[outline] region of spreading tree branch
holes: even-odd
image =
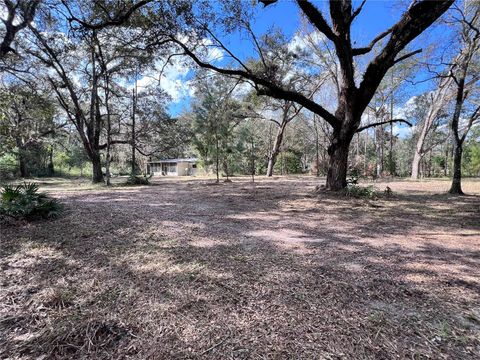
[[[396,56],[414,39],[419,35],[441,16],[452,4],[455,0],[441,0],[435,1],[421,0],[412,3],[409,9],[403,14],[401,18],[391,29],[391,36],[386,44],[380,52],[368,65],[358,90],[357,106],[357,110],[361,112],[368,104],[386,73],[395,63]]]
[[[412,127],[412,124],[406,120],[402,119],[393,119],[391,120],[380,122],[369,124],[362,127],[360,127],[355,131],[358,133],[369,128],[378,126],[391,123],[404,123],[411,127]]]
[[[334,42],[336,41],[336,36],[331,28],[325,19],[322,14],[310,1],[306,0],[297,0],[297,3],[300,8],[307,17],[312,24],[330,40]]]
[[[62,0],[63,4],[69,13],[67,20],[71,23],[75,22],[79,24],[83,27],[90,30],[97,30],[112,26],[118,26],[123,24],[127,22],[133,14],[136,11],[142,7],[152,2],[154,0],[143,0],[139,1],[130,7],[127,11],[116,14],[112,17],[108,15],[108,20],[103,21],[98,23],[90,23],[75,16],[68,5],[67,0]],[[104,9],[104,12],[108,14],[108,9]]]
[[[392,32],[393,28],[391,28],[383,32],[373,39],[368,46],[360,48],[356,48],[352,49],[352,54],[355,56],[366,54],[371,51],[376,44],[377,43]]]
[[[352,23],[355,18],[359,15],[362,10],[364,5],[365,5],[366,1],[367,0],[363,0],[359,7],[353,12],[350,20],[350,24]]]
[[[311,111],[318,114],[334,128],[340,126],[340,121],[332,114],[330,112],[307,97],[297,92],[293,91],[287,90],[272,82],[268,79],[263,78],[249,71],[236,69],[229,69],[221,68],[203,61],[184,44],[180,41],[172,36],[171,40],[182,48],[185,54],[189,56],[198,66],[226,75],[241,77],[253,81],[257,86],[257,93],[260,95],[267,95],[279,99],[294,101]]]
[[[417,49],[417,50],[410,52],[396,59],[395,58],[394,64],[396,64],[410,57],[422,52],[422,49]]]

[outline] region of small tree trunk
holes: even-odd
[[[23,177],[28,177],[29,175],[28,168],[26,163],[25,156],[23,153],[23,150],[20,150],[19,157],[19,167],[20,175],[23,179]]]
[[[111,158],[111,118],[109,102],[110,98],[110,93],[109,89],[110,83],[110,79],[108,73],[105,73],[105,81],[106,85],[105,90],[105,104],[107,119],[107,139],[105,168],[106,184],[107,186],[111,186],[111,174],[110,170]],[[134,124],[132,124],[132,132],[134,132]],[[104,67],[106,71],[106,64]]]
[[[223,161],[223,169],[226,176],[225,182],[226,181],[227,183],[229,180],[229,172],[228,159],[228,155],[225,155]]]
[[[417,151],[415,151],[414,156],[414,158],[412,162],[412,169],[411,178],[414,179],[418,179],[419,177],[420,168],[420,164],[422,157],[422,155]]]
[[[134,87],[132,90],[132,122],[131,145],[131,175],[134,176],[136,175],[136,120],[136,116],[137,94],[137,73],[135,73],[135,82]]]
[[[278,129],[274,142],[271,154],[268,161],[267,172],[267,176],[269,177],[273,176],[273,172],[274,168],[280,149],[283,140],[286,123],[282,123],[282,124]]]
[[[393,142],[393,123],[391,123],[390,126],[390,139],[389,158],[388,157],[389,165],[389,170],[390,176],[395,176],[396,174],[396,167],[394,155]],[[392,118],[393,120],[393,115]]]
[[[363,175],[366,176],[367,176],[367,154],[368,136],[368,128],[365,132],[364,147],[364,158],[363,171]]]
[[[215,163],[216,161],[216,182],[219,183],[219,143],[218,136],[217,132],[215,132],[216,142],[216,148],[215,146],[216,151],[214,152],[216,152],[215,156],[216,158]]]
[[[252,170],[251,172],[252,178],[252,182],[255,182],[255,163],[254,146],[254,140],[252,135],[251,140],[251,166]]]
[[[54,171],[53,154],[53,146],[50,146],[49,153],[49,161],[47,166],[47,170],[48,176],[52,176],[54,175]]]
[[[26,158],[26,150],[20,138],[16,138],[16,143],[18,150],[18,156],[19,168],[20,176],[23,177],[28,177],[29,175]]]
[[[109,186],[111,185],[111,181],[110,164],[110,158],[111,158],[109,146],[107,146],[106,160],[105,165],[105,169],[106,185]]]
[[[93,155],[91,160],[92,162],[92,182],[95,183],[103,183],[104,179],[101,164],[100,154],[98,153],[97,153]]]
[[[384,141],[383,136],[384,135],[383,126],[380,126],[376,128],[376,162],[377,160],[376,169],[376,174],[378,178],[382,177],[383,173],[384,153],[383,149],[384,145]]]
[[[444,170],[444,176],[447,177],[448,175],[448,146],[447,146],[445,151],[445,155]]]
[[[314,120],[315,137],[315,141],[316,161],[316,176],[319,177],[320,173],[320,164],[319,145],[319,135],[317,123],[315,114],[314,116]]]
[[[455,194],[459,195],[463,194],[461,186],[461,166],[463,147],[463,143],[456,141],[454,146],[453,169],[453,178],[450,190],[449,191],[450,194]]]
[[[432,167],[433,169],[432,162],[432,152],[431,148],[429,152],[428,167],[428,177],[432,177],[433,170]]]

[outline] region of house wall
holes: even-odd
[[[149,173],[153,175],[162,175],[162,165],[159,163],[148,164],[149,168]]]
[[[177,176],[178,174],[178,163],[165,163],[163,164],[162,165],[162,172],[168,176]]]
[[[187,162],[181,162],[177,163],[177,175],[180,176],[184,176],[189,175],[189,163]]]
[[[150,163],[149,168],[150,174],[156,175],[181,176],[196,175],[197,171],[193,163],[187,162],[180,162],[176,163]],[[175,171],[169,171],[174,169],[175,167]]]

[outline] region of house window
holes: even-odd
[[[174,173],[177,171],[176,167],[177,169],[177,164],[175,163],[170,163],[169,166],[168,172],[173,173]]]
[[[193,163],[192,168],[196,169],[197,165],[195,163],[194,165]]]

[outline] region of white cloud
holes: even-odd
[[[313,45],[316,46],[320,45],[320,43],[324,41],[324,35],[317,31],[315,31],[308,34],[295,34],[292,38],[288,44],[288,51],[304,50],[309,48]]]
[[[199,58],[201,60],[205,62],[217,62],[223,60],[227,53],[220,47],[215,44],[212,40],[208,38],[204,38],[200,40],[197,40],[194,34],[190,37],[184,34],[185,35],[177,35],[178,40],[184,44],[190,47],[195,46],[197,49],[196,54]]]
[[[164,59],[158,60],[155,64],[154,70],[145,74],[139,79],[137,83],[140,92],[142,88],[157,84],[171,97],[173,103],[177,103],[189,97],[193,96],[194,91],[192,82],[189,78],[190,73],[195,67],[192,60],[187,57],[182,57],[174,57],[165,65]],[[226,53],[221,49],[213,45],[212,39],[202,39],[200,48],[201,50],[198,55],[202,61],[209,62],[217,62],[222,60]],[[180,41],[187,44],[190,39],[186,36],[179,36]]]
[[[150,72],[145,74],[137,81],[138,91],[141,92],[146,88],[151,86],[158,85],[172,98],[172,103],[178,103],[183,99],[191,96],[193,91],[190,80],[188,80],[188,75],[190,71],[190,66],[179,58],[173,58],[167,65],[162,61],[157,61],[155,64],[155,68]],[[133,88],[133,83],[128,86]]]
[[[244,98],[248,93],[252,91],[253,87],[249,82],[243,82],[239,84],[238,84],[234,90],[233,93],[233,97],[238,100],[240,100]]]
[[[409,126],[405,124],[400,124],[398,123],[393,126],[393,131],[394,135],[398,136],[401,138],[406,138],[410,136],[415,130],[415,126],[409,127]]]
[[[203,39],[201,43],[204,48],[204,50],[201,55],[201,59],[206,62],[216,62],[220,61],[224,58],[225,54],[224,50],[218,47],[213,44],[212,40],[208,39]]]

